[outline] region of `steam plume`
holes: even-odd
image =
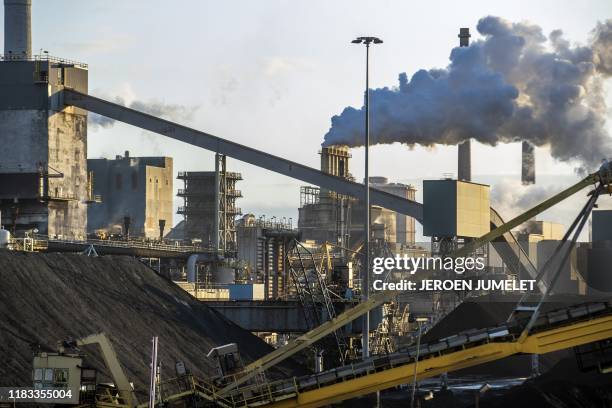
[[[125,99],[121,97],[114,97],[116,103],[159,117],[163,117],[176,122],[181,122],[188,121],[192,119],[197,107],[190,107],[174,104],[167,104],[158,100],[151,100],[147,102],[137,100],[127,103]],[[114,125],[115,120],[91,112],[88,117],[88,124],[93,126],[93,131],[102,128],[109,128]]]
[[[483,39],[473,42],[471,46],[451,50],[450,63],[445,69],[418,70],[409,81],[405,73],[400,74],[398,87],[371,90],[371,124],[373,144],[398,142],[410,145],[420,144],[426,146],[437,144],[456,145],[471,137],[487,145],[527,140],[537,146],[550,145],[552,157],[564,161],[574,161],[594,167],[603,158],[612,157],[612,141],[604,128],[606,110],[602,81],[612,75],[612,19],[600,24],[594,29],[588,46],[571,45],[563,36],[561,30],[555,30],[546,37],[539,26],[528,23],[512,23],[497,17],[488,16],[479,21],[477,28]],[[333,117],[331,128],[325,136],[323,145],[342,144],[359,147],[363,142],[364,109],[346,107],[341,114]]]

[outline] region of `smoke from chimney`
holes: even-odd
[[[158,100],[142,101],[138,100],[134,100],[128,103],[123,97],[114,97],[115,102],[133,109],[150,114],[157,117],[162,117],[175,122],[181,122],[190,121],[198,107],[196,106],[187,106],[175,104],[167,104]],[[116,120],[93,113],[88,114],[88,124],[91,125],[94,131],[100,128],[111,128],[114,124]]]
[[[497,17],[488,16],[479,21],[477,29],[484,38],[473,42],[469,47],[456,47],[451,52],[449,65],[444,69],[418,70],[409,81],[405,73],[399,74],[399,86],[372,90],[370,99],[372,144],[400,142],[409,145],[418,144],[428,146],[438,144],[457,145],[471,138],[488,145],[526,140],[535,146],[549,145],[553,158],[563,161],[577,161],[590,169],[601,162],[601,158],[612,157],[612,141],[605,128],[606,107],[602,82],[612,74],[612,20],[597,24],[588,46],[572,45],[564,39],[560,30],[553,31],[547,38],[539,26],[528,23],[512,23]],[[358,146],[362,144],[364,110],[346,107],[341,114],[333,117],[331,127],[324,139],[323,146],[337,144]]]

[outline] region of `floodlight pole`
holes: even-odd
[[[369,111],[369,47],[371,43],[378,44],[382,43],[381,39],[374,37],[359,37],[351,42],[357,44],[365,44],[366,48],[366,78],[365,101],[365,141],[364,145],[365,149],[365,195],[364,199],[365,209],[364,236],[364,262],[362,267],[361,282],[362,301],[366,301],[369,297],[370,275],[370,228],[371,218],[370,209],[369,178],[369,156],[370,134]],[[363,314],[362,339],[362,359],[369,357],[369,332],[370,330],[369,313]]]

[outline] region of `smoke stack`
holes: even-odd
[[[458,145],[458,180],[471,181],[471,142],[469,139],[462,143]]]
[[[32,55],[31,32],[31,0],[4,0],[4,21],[5,33],[4,31],[5,45],[4,50],[5,58],[22,59],[29,59]]]
[[[469,38],[471,37],[470,33],[469,28],[460,28],[460,32],[458,36],[460,40],[460,47],[465,47],[469,46]]]
[[[321,154],[321,171],[329,174],[347,179],[350,178],[349,169],[349,160],[351,156],[348,146],[336,145],[334,146],[322,147],[320,154]]]
[[[530,142],[524,141],[522,143],[522,155],[521,178],[522,184],[525,185],[535,184],[535,155],[534,146]]]
[[[471,143],[470,138],[458,146],[458,175],[457,179],[465,181],[471,181]],[[469,47],[469,39],[471,36],[469,32],[469,28],[460,28],[460,32],[458,36],[460,40],[460,47]]]

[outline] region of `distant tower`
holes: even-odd
[[[456,179],[466,181],[471,181],[471,143],[470,139],[458,145],[458,175]],[[469,28],[460,28],[460,32],[458,36],[460,40],[460,47],[465,47],[469,46],[469,39],[471,36],[469,32]]]
[[[469,28],[460,28],[460,32],[458,36],[460,40],[460,47],[468,47],[469,45],[469,40],[471,36],[469,30]]]
[[[522,155],[521,178],[522,184],[525,185],[535,184],[535,152],[534,147],[531,143],[527,141],[522,141]]]

